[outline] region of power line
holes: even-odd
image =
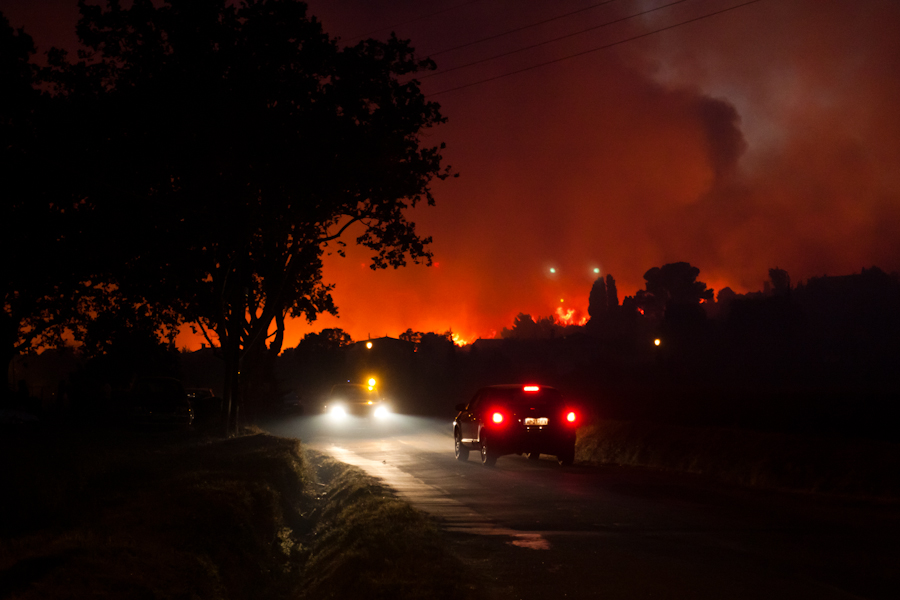
[[[383,27],[349,38],[350,41],[361,39],[376,33],[389,30],[421,20],[460,8],[483,0],[468,0],[467,2],[463,2],[431,13],[426,14],[404,21],[391,25]]]
[[[584,8],[519,27],[496,34],[432,53],[429,53],[429,57],[437,56],[442,54],[460,49],[486,41],[488,41],[525,30],[583,12],[608,4],[619,1],[617,0],[605,0],[605,1],[594,4]]]
[[[749,1],[724,9],[710,13],[628,38],[555,59],[536,64],[513,71],[432,93],[426,95],[427,98],[471,87],[531,70],[612,47],[695,22],[752,4],[762,1],[760,0],[749,0]]]
[[[418,79],[424,79],[445,74],[454,71],[494,60],[521,52],[588,32],[622,22],[688,1],[689,0],[674,0],[674,1],[654,8],[645,10],[638,13],[610,21],[548,40],[540,42],[502,53],[489,57],[481,59],[425,75]]]

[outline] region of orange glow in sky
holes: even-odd
[[[762,289],[770,268],[784,268],[794,283],[816,276],[850,274],[875,264],[888,272],[900,270],[900,4],[894,0],[857,0],[760,2],[602,51],[588,50],[639,33],[651,22],[635,20],[551,45],[541,41],[626,14],[635,3],[608,3],[576,16],[447,52],[440,51],[548,19],[572,8],[556,2],[524,2],[502,10],[496,2],[464,3],[435,17],[423,17],[445,6],[437,0],[382,2],[363,0],[309,0],[309,7],[330,34],[351,45],[358,34],[385,26],[375,37],[386,38],[392,29],[444,70],[535,42],[532,50],[420,80],[423,92],[439,104],[448,122],[422,135],[423,145],[447,144],[444,159],[460,177],[432,183],[436,207],[420,206],[408,213],[421,236],[432,236],[435,265],[372,272],[369,253],[352,245],[359,231],[346,231],[347,257],[325,256],[323,279],[332,284],[339,316],[289,322],[284,347],[295,346],[305,333],[338,326],[358,340],[413,331],[455,332],[457,341],[470,342],[510,327],[517,313],[583,322],[593,281],[610,273],[615,279],[620,300],[644,287],[643,272],[667,263],[686,261],[701,269],[699,278],[718,293],[726,285],[738,293]],[[33,34],[39,55],[53,45],[71,47],[78,7],[71,0],[6,0],[2,9],[13,25]],[[448,93],[438,92],[549,61],[553,64]],[[682,20],[704,10],[702,2],[678,6]],[[178,344],[198,347],[202,337],[183,334]],[[652,22],[665,26],[674,14],[661,10]]]
[[[437,205],[409,212],[421,235],[432,235],[436,266],[372,272],[366,252],[350,247],[347,258],[326,257],[324,279],[334,283],[340,318],[323,316],[312,324],[292,322],[285,346],[296,344],[305,332],[340,326],[355,339],[420,331],[453,331],[462,341],[493,336],[521,313],[579,324],[587,316],[588,294],[596,277],[614,276],[620,300],[644,287],[643,272],[670,262],[687,261],[701,269],[699,278],[717,292],[728,285],[737,293],[760,290],[773,266],[787,270],[794,283],[814,276],[848,274],[876,264],[888,272],[900,269],[900,40],[900,4],[889,0],[871,0],[864,11],[853,0],[760,2],[717,17],[544,68],[434,97],[449,120],[423,138],[430,143],[446,142],[445,159],[461,176],[433,185]],[[434,19],[423,19],[396,28],[425,54],[558,14],[554,3],[529,3],[499,18],[489,3],[472,3]],[[312,0],[310,7],[331,33],[348,37],[382,24],[405,22],[405,7],[385,15],[383,3],[343,0]],[[582,50],[609,40],[601,37],[544,47],[480,67],[421,80],[426,94]],[[508,49],[506,38],[434,57],[439,67],[451,67]],[[626,9],[615,3],[578,18],[607,20]],[[634,24],[601,35],[625,36]]]

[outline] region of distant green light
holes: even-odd
[[[595,274],[599,274],[600,273],[600,269],[598,268],[594,268],[593,271]]]
[[[556,272],[556,269],[552,267],[550,269],[550,273],[553,274],[557,273]]]

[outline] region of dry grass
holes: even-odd
[[[307,484],[299,442],[257,434],[225,440],[202,440],[177,432],[96,431],[59,433],[5,441],[1,475],[10,508],[0,518],[0,596],[19,598],[222,598],[237,597],[278,598],[286,596],[299,574],[304,555],[298,540],[310,526],[300,515]]]
[[[0,439],[0,477],[5,507],[0,516],[0,597],[21,599],[102,598],[194,599],[371,598],[448,598],[459,595],[453,580],[461,564],[445,550],[440,531],[424,516],[398,500],[357,469],[317,455],[309,462],[299,442],[256,432],[230,439],[201,438],[184,432],[98,431],[55,431]]]
[[[900,446],[884,442],[795,436],[739,430],[683,427],[651,423],[608,421],[584,427],[579,432],[575,456],[581,462],[639,466],[706,475],[726,482],[751,487],[885,499],[900,499]]]
[[[324,500],[318,516],[319,523],[309,562],[302,598],[365,598],[369,600],[482,598],[483,593],[461,561],[448,552],[442,534],[430,518],[397,499],[359,469],[320,455],[310,457],[329,484],[322,491],[329,500]]]

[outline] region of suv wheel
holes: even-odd
[[[461,435],[458,429],[454,432],[455,446],[455,456],[457,460],[464,462],[468,460],[469,454],[469,449],[463,446],[461,440]]]
[[[488,448],[487,439],[484,433],[482,431],[481,438],[481,454],[482,464],[487,467],[491,467],[495,466],[497,458],[497,454]]]

